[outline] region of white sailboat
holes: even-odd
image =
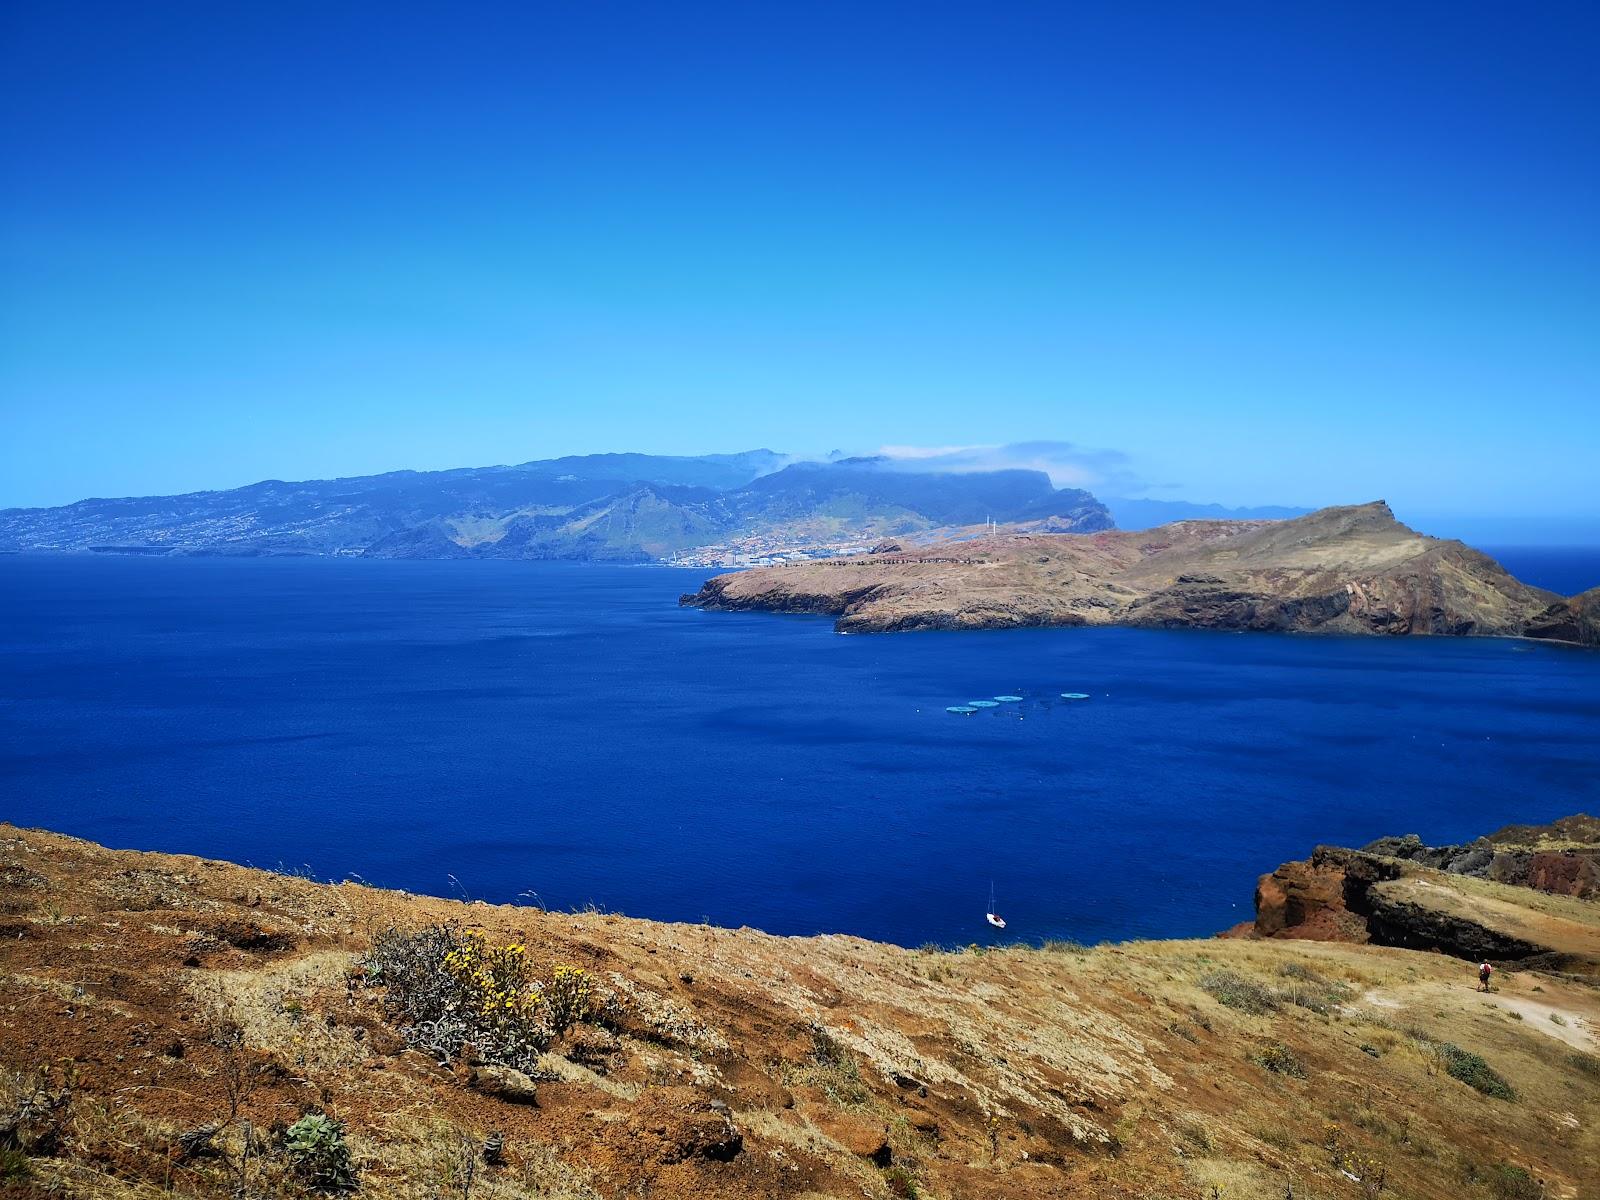
[[[1006,921],[995,912],[994,889],[993,881],[991,881],[991,892],[986,919],[990,925],[1002,929],[1006,927]]]

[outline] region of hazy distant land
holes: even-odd
[[[63,507],[0,510],[0,550],[227,555],[331,555],[397,558],[493,558],[735,565],[757,564],[785,554],[828,555],[866,549],[877,539],[987,521],[1043,521],[1064,532],[1112,528],[1108,509],[1086,490],[1056,487],[1038,469],[953,472],[910,470],[882,457],[799,463],[767,449],[737,454],[679,457],[633,454],[598,454],[491,467],[429,472],[403,471],[364,477],[295,483],[272,480],[237,489],[160,497],[85,500]]]

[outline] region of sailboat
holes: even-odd
[[[994,891],[994,886],[991,880],[991,892],[986,919],[989,924],[997,928],[1002,929],[1006,927],[1006,921],[995,912]]]

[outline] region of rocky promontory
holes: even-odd
[[[1596,587],[1573,597],[1557,601],[1531,620],[1526,631],[1527,636],[1561,641],[1592,647],[1600,647],[1600,587]]]
[[[1039,526],[1018,525],[971,536],[959,535],[899,551],[717,575],[680,603],[711,609],[819,613],[835,616],[840,632],[1102,625],[1383,634],[1524,635],[1582,642],[1593,633],[1594,603],[1580,596],[1570,601],[1520,582],[1491,558],[1457,541],[1431,538],[1404,526],[1382,501],[1323,510],[1288,521],[1185,521],[1142,532],[1053,533]]]
[[[1307,860],[1287,862],[1259,880],[1255,895],[1255,920],[1231,933],[1251,937],[1365,943],[1441,951],[1458,957],[1542,965],[1585,976],[1600,976],[1600,938],[1595,929],[1596,897],[1600,897],[1600,820],[1580,814],[1541,826],[1513,825],[1465,844],[1428,846],[1415,834],[1381,838],[1357,850],[1319,845]]]

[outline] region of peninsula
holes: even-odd
[[[1054,533],[1046,521],[976,528],[915,545],[883,542],[870,553],[822,562],[789,564],[715,576],[680,603],[710,609],[832,614],[840,633],[1100,625],[1351,633],[1529,636],[1600,645],[1600,592],[1567,599],[1518,581],[1492,558],[1457,541],[1430,538],[1398,522],[1385,502],[1326,508],[1292,520],[1182,521],[1141,532]]]

